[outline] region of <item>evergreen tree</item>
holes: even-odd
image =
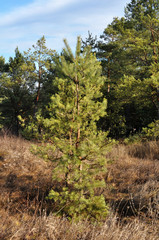
[[[1,56],[0,57],[0,74],[5,73],[3,72],[8,72],[8,67],[9,67],[7,63],[5,62],[5,58]]]
[[[30,66],[26,64],[24,56],[20,53],[20,52],[17,47],[15,50],[15,56],[14,58],[10,58],[9,61],[7,72],[3,72],[0,77],[0,97],[1,95],[0,110],[1,114],[0,118],[0,122],[2,126],[8,129],[13,133],[17,135],[19,134],[20,126],[19,115],[23,117],[23,118],[27,118],[29,114],[31,114],[33,98],[28,84],[28,72],[30,71],[29,67]]]
[[[126,22],[130,22],[132,27],[127,30],[128,40],[128,49],[130,53],[134,56],[134,60],[133,67],[137,74],[138,75],[133,75],[135,78],[135,83],[138,78],[138,84],[136,88],[132,89],[132,96],[136,95],[136,106],[140,106],[140,110],[141,110],[141,105],[143,106],[142,111],[137,111],[136,111],[142,121],[141,123],[142,127],[146,125],[155,119],[159,118],[159,96],[158,83],[159,57],[159,5],[158,1],[154,0],[147,1],[139,0],[132,0],[130,4],[127,5],[125,17]],[[126,77],[124,81],[125,89],[127,88],[128,78]],[[129,74],[131,80],[133,79]],[[146,106],[147,111],[144,110]],[[149,112],[151,114],[146,114]],[[147,119],[147,122],[144,120]]]
[[[40,137],[41,129],[41,123],[38,122],[37,119],[39,115],[45,116],[48,114],[46,110],[46,105],[49,103],[51,95],[55,93],[57,90],[55,86],[53,84],[53,80],[55,79],[56,73],[55,64],[58,60],[58,54],[56,54],[54,50],[48,49],[46,45],[46,40],[44,36],[38,40],[36,44],[31,47],[27,52],[24,52],[25,60],[28,65],[31,66],[29,73],[28,71],[29,77],[28,79],[29,81],[28,85],[31,86],[32,91],[33,105],[33,112],[29,115],[27,119],[25,119],[20,116],[20,121],[23,128],[23,130],[22,134],[25,138],[29,139],[34,138],[38,138]]]
[[[59,90],[57,94],[53,95],[48,110],[50,117],[42,120],[44,128],[43,127],[44,140],[51,142],[52,144],[45,145],[38,150],[45,158],[54,161],[56,166],[53,171],[53,179],[58,182],[58,188],[50,190],[49,199],[53,199],[56,204],[58,213],[65,214],[70,217],[80,218],[87,217],[94,219],[101,219],[107,215],[107,207],[103,196],[98,194],[101,188],[105,186],[102,173],[106,171],[106,163],[105,154],[108,145],[107,133],[101,132],[97,130],[96,123],[100,118],[106,114],[106,107],[107,103],[106,99],[101,100],[102,95],[101,90],[104,80],[101,74],[101,67],[99,62],[91,51],[89,47],[84,49],[83,53],[81,53],[81,41],[78,37],[75,57],[73,54],[66,40],[65,41],[65,55],[61,56],[60,61],[60,65],[62,74],[60,78],[56,78],[56,83]],[[54,153],[56,149],[59,154],[51,154],[52,150]]]
[[[51,65],[52,59],[55,53],[55,51],[47,48],[46,45],[46,40],[44,36],[37,41],[36,45],[34,45],[26,52],[25,53],[25,57],[27,60],[27,61],[31,63],[33,67],[33,69],[31,73],[32,78],[32,82],[34,85],[34,90],[35,88],[34,94],[35,94],[34,98],[35,108],[35,113],[37,112],[43,102],[42,90],[44,85],[46,85],[46,84],[48,80],[48,71],[51,67]]]
[[[87,46],[91,47],[92,52],[95,53],[97,52],[97,36],[94,36],[93,38],[92,32],[91,34],[89,30],[88,33],[88,37],[84,40],[82,40],[82,47],[81,48],[83,52],[84,48],[89,47]]]
[[[105,129],[109,128],[111,136],[115,137],[119,137],[123,135],[128,134],[134,130],[140,131],[145,126],[154,120],[158,116],[159,118],[158,89],[158,85],[156,85],[157,74],[159,67],[158,63],[159,55],[158,40],[159,42],[159,15],[158,17],[159,6],[158,1],[154,0],[149,1],[137,0],[132,0],[127,6],[125,12],[125,17],[121,18],[115,18],[111,24],[105,29],[102,38],[104,40],[99,42],[99,51],[97,55],[102,62],[103,70],[103,74],[107,76],[107,80],[104,91],[108,102],[107,117],[102,122]]]

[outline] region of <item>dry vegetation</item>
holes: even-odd
[[[0,189],[1,193],[0,198],[0,239],[5,240],[31,240],[35,239],[40,240],[102,240],[159,240],[159,146],[159,142],[152,142],[129,146],[119,145],[114,147],[107,157],[110,161],[105,178],[107,183],[107,188],[102,190],[105,197],[112,209],[110,214],[103,224],[92,224],[85,220],[85,222],[71,223],[65,218],[61,218],[52,215],[53,205],[50,201],[46,201],[45,197],[53,184],[51,174],[52,164],[49,162],[45,162],[32,154],[30,150],[31,143],[19,138],[5,135],[0,137]]]

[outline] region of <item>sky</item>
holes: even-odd
[[[18,47],[21,52],[28,50],[34,44],[44,35],[46,39],[46,46],[59,52],[60,52],[64,46],[63,40],[65,37],[73,50],[76,44],[77,36],[81,36],[82,40],[88,38],[88,30],[94,36],[100,37],[107,25],[111,23],[114,17],[120,17],[124,16],[124,9],[130,0],[1,0],[0,11],[0,44],[1,48],[0,56],[4,56],[7,62],[9,57],[14,55],[15,48]]]

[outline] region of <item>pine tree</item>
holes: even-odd
[[[88,37],[84,40],[82,40],[82,44],[81,48],[83,52],[83,49],[89,46],[90,46],[93,53],[96,53],[97,51],[97,36],[93,36],[92,33],[91,34],[89,30],[88,33]]]
[[[27,119],[28,115],[31,114],[32,110],[32,104],[33,100],[30,87],[29,88],[29,84],[28,75],[29,77],[30,66],[27,64],[23,55],[19,50],[17,47],[15,50],[15,56],[14,58],[10,57],[9,62],[9,64],[5,65],[4,64],[3,72],[0,76],[0,99],[1,97],[0,106],[0,122],[2,126],[3,127],[10,130],[14,134],[18,135],[21,128],[19,118],[19,116],[24,117],[22,118]]]
[[[35,91],[35,101],[34,99],[35,105],[35,115],[38,110],[41,102],[41,106],[43,101],[44,100],[41,95],[42,89],[44,85],[48,80],[48,69],[50,69],[51,65],[51,60],[55,53],[55,51],[47,48],[46,45],[46,40],[44,36],[38,40],[36,44],[32,46],[32,50],[31,48],[26,52],[25,53],[25,58],[27,59],[28,63],[32,64],[33,68],[32,73],[31,71],[32,77],[32,81],[34,85]]]
[[[44,149],[40,147],[39,152],[47,159],[54,161],[56,165],[53,171],[53,179],[58,182],[58,189],[52,189],[49,194],[49,199],[53,199],[57,207],[57,211],[61,214],[65,214],[70,217],[79,218],[88,217],[92,219],[99,219],[105,217],[108,210],[103,196],[98,194],[105,185],[102,175],[106,170],[106,161],[105,154],[108,145],[107,133],[101,132],[97,130],[96,121],[106,114],[106,107],[107,103],[106,99],[101,100],[102,94],[100,90],[104,83],[104,79],[101,75],[101,67],[99,62],[89,48],[85,48],[81,54],[81,40],[78,38],[75,56],[73,54],[66,40],[65,43],[64,55],[60,57],[61,78],[56,78],[56,83],[59,89],[58,93],[52,96],[48,110],[50,117],[43,120],[44,130],[44,139],[53,144],[44,145]],[[50,153],[56,150],[60,153],[54,157]]]
[[[111,24],[105,29],[102,36],[103,40],[99,44],[99,51],[97,54],[102,62],[103,72],[107,77],[107,83],[105,87],[105,95],[108,101],[107,117],[103,121],[103,127],[106,129],[110,129],[111,136],[118,138],[129,134],[135,129],[139,131],[148,124],[154,120],[154,118],[159,118],[159,90],[157,81],[158,77],[159,63],[159,18],[158,14],[159,10],[159,3],[155,0],[132,0],[127,6],[125,10],[125,17],[120,18],[115,18]]]
[[[28,71],[28,85],[31,90],[32,94],[33,102],[33,111],[25,120],[21,115],[19,117],[23,130],[21,133],[24,137],[28,139],[35,138],[39,138],[41,130],[41,123],[37,124],[37,120],[39,113],[44,116],[47,115],[46,106],[50,100],[51,95],[55,93],[56,89],[53,86],[53,81],[56,75],[55,70],[55,62],[58,58],[58,55],[54,52],[56,50],[48,49],[46,45],[46,40],[44,36],[37,41],[35,45],[32,45],[32,48],[29,48],[27,52],[24,52],[25,59],[27,66],[30,66],[30,69]]]

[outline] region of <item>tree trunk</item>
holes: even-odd
[[[77,78],[77,75],[76,78],[76,101],[77,113],[78,117],[80,113],[79,98],[79,82]],[[78,148],[78,146],[80,139],[80,126],[78,122],[77,138],[76,141],[76,148]]]
[[[159,121],[159,86],[157,89],[157,105],[156,103],[157,111],[157,118]]]

